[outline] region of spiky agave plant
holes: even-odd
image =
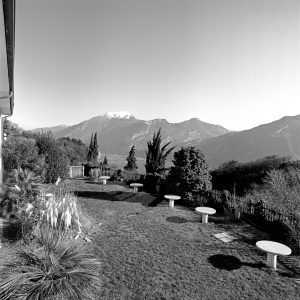
[[[22,249],[17,251],[17,259],[12,273],[12,268],[9,269],[10,276],[0,284],[0,300],[40,299],[51,300],[73,299],[77,300],[90,299],[95,299],[95,293],[101,289],[101,282],[99,276],[100,264],[88,250],[82,245],[66,239],[66,235],[59,230],[45,225],[40,231],[40,235],[39,239],[42,247],[35,251]]]

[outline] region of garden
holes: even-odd
[[[141,176],[137,173],[133,146],[127,158],[127,164],[122,172],[116,171],[106,183],[99,181],[99,174],[92,165],[97,163],[95,136],[92,136],[90,147],[86,153],[91,167],[90,174],[80,179],[68,179],[64,170],[57,162],[71,155],[78,160],[70,149],[70,142],[81,148],[80,142],[64,140],[65,145],[59,145],[49,135],[27,136],[14,134],[5,146],[6,181],[2,187],[0,228],[1,240],[1,268],[0,299],[298,299],[300,290],[299,228],[296,215],[299,172],[296,167],[268,172],[261,187],[241,198],[225,190],[217,192],[212,189],[211,176],[201,151],[192,147],[186,147],[174,152],[173,167],[165,169],[165,159],[174,149],[168,144],[162,145],[159,130],[148,143],[148,150],[146,158],[146,175]],[[290,256],[279,256],[276,271],[266,265],[266,254],[254,246],[258,240],[272,240],[285,243],[293,250]],[[207,224],[201,223],[201,215],[196,213],[195,207],[204,205],[216,208],[216,214],[210,216]],[[181,199],[172,209],[164,197],[166,193],[180,195]],[[130,185],[133,181],[143,183],[143,188],[134,194]],[[271,198],[281,199],[281,208],[270,207]],[[277,223],[276,231],[272,230]]]

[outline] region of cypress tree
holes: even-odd
[[[93,136],[93,132],[92,134],[89,147],[88,150],[87,157],[87,161],[90,162],[92,161],[93,145],[94,141]]]
[[[135,155],[135,149],[134,145],[133,145],[130,150],[128,157],[126,158],[127,162],[127,164],[124,168],[127,170],[136,170],[138,168],[136,162],[137,161]]]
[[[107,165],[106,166],[108,165],[108,161],[106,156],[105,156],[103,161],[103,165]]]
[[[99,150],[97,139],[97,131],[94,135],[93,146],[92,156],[92,160],[95,164],[97,161]]]

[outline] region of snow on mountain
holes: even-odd
[[[121,118],[128,119],[134,117],[132,114],[126,111],[121,111],[117,112],[108,112],[104,114],[105,117],[110,118]]]

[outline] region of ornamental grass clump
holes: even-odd
[[[54,194],[49,193],[45,195],[45,210],[43,216],[43,221],[50,225],[52,228],[56,228],[65,231],[69,229],[74,230],[81,234],[82,225],[79,219],[79,210],[77,206],[77,201],[75,196],[67,192],[64,196],[56,198]]]

